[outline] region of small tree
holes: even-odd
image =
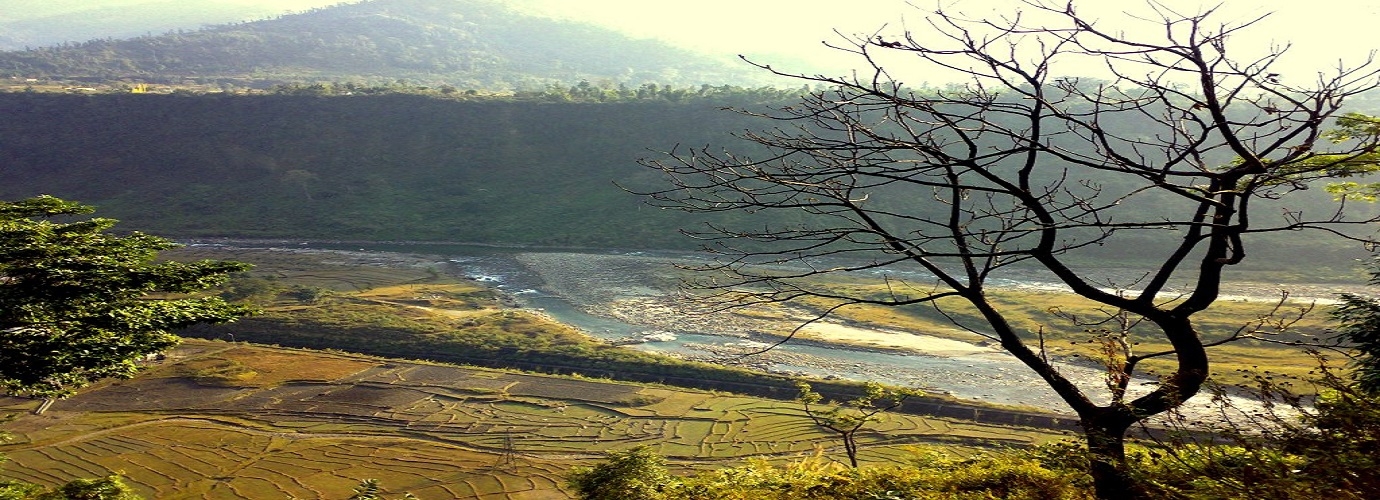
[[[851,467],[858,468],[857,454],[858,450],[856,435],[868,423],[880,421],[883,413],[900,407],[907,398],[924,394],[918,390],[889,388],[874,382],[866,382],[863,395],[850,400],[839,402],[824,402],[825,409],[818,407],[824,399],[822,395],[813,391],[809,383],[799,382],[797,386],[799,390],[797,400],[801,402],[805,412],[815,424],[839,435],[844,442],[845,450]]]
[[[375,479],[363,479],[356,487],[348,500],[387,500],[383,494],[381,485],[379,480]],[[402,497],[398,497],[402,500],[417,500],[417,497],[409,493],[405,493]]]
[[[640,446],[627,451],[608,451],[606,461],[593,467],[584,467],[576,468],[569,477],[569,484],[580,498],[586,500],[656,500],[666,498],[663,489],[671,483],[671,477],[665,467],[665,460],[649,448]]]
[[[751,154],[702,149],[645,162],[668,176],[671,187],[649,194],[659,206],[701,212],[742,212],[751,223],[692,232],[727,257],[702,268],[716,277],[688,284],[702,299],[726,306],[805,299],[828,303],[822,316],[849,305],[931,306],[961,328],[988,337],[1036,373],[1078,415],[1090,454],[1089,470],[1101,498],[1137,496],[1125,455],[1125,433],[1136,423],[1179,406],[1199,392],[1209,374],[1209,347],[1193,318],[1217,301],[1227,267],[1243,262],[1257,233],[1314,229],[1348,238],[1338,224],[1371,222],[1345,212],[1348,195],[1367,196],[1364,186],[1341,187],[1342,205],[1314,211],[1280,203],[1317,180],[1374,172],[1380,144],[1380,120],[1339,113],[1344,99],[1375,87],[1377,72],[1364,66],[1306,78],[1281,75],[1274,64],[1286,47],[1272,47],[1243,61],[1228,55],[1231,36],[1252,24],[1214,24],[1211,10],[1184,16],[1151,0],[1148,36],[1108,29],[1063,4],[1028,0],[1021,12],[997,19],[972,20],[938,10],[922,30],[855,36],[840,46],[866,66],[852,76],[794,75],[760,65],[767,71],[805,81],[813,89],[797,104],[754,114],[773,120],[774,128],[742,135],[754,146]],[[1047,328],[1024,329],[987,292],[993,279],[1020,268],[1022,278],[1030,267],[1041,270],[1115,319],[1124,315],[1135,328],[1111,357],[1111,396],[1103,399],[1064,374],[1045,347]],[[967,81],[942,89],[911,89],[892,75],[895,67],[961,75]],[[1137,255],[1130,281],[1099,272],[1103,245]],[[827,275],[880,273],[879,292],[849,293],[827,285]],[[1155,358],[1175,359],[1176,365],[1153,386],[1132,385],[1142,361]],[[1106,73],[1105,79],[1075,78],[1059,72],[1069,62]],[[1141,338],[1153,338],[1170,347],[1153,353],[1132,350]],[[951,314],[956,302],[974,314]],[[1096,328],[1084,321],[1070,330]]]
[[[106,232],[117,221],[101,218],[61,221],[92,212],[92,208],[48,196],[13,202],[0,202],[0,387],[9,394],[52,398],[68,396],[76,389],[105,377],[128,377],[136,371],[136,361],[148,354],[161,352],[178,343],[173,330],[200,323],[230,321],[249,312],[245,307],[229,304],[217,297],[186,296],[224,282],[229,273],[248,269],[246,264],[220,261],[180,262],[154,262],[158,252],[179,246],[168,240],[140,233],[117,235]]]

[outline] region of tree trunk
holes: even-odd
[[[1139,499],[1147,497],[1146,493],[1131,475],[1125,454],[1125,432],[1135,420],[1115,413],[1109,408],[1108,414],[1098,418],[1084,419],[1082,423],[1089,451],[1089,472],[1094,482],[1095,495],[1098,499],[1107,500]]]
[[[851,466],[854,470],[858,468],[857,453],[857,445],[853,433],[845,433],[843,437],[844,437],[845,450]]]

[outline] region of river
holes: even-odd
[[[787,342],[760,354],[743,357],[740,353],[760,351],[767,345],[748,339],[729,321],[677,315],[673,321],[647,320],[643,304],[658,304],[675,294],[666,276],[672,273],[674,263],[699,257],[682,254],[632,252],[573,252],[535,251],[451,245],[311,245],[315,248],[341,249],[440,255],[461,275],[504,291],[525,306],[607,341],[640,340],[629,347],[692,359],[739,364],[766,371],[889,383],[991,403],[1033,407],[1066,414],[1069,408],[1033,372],[1004,351],[976,346],[966,352],[929,354],[857,349],[811,343]],[[1057,364],[1062,373],[1099,398],[1107,398],[1099,369],[1072,361]],[[1029,280],[1009,284],[1040,289],[1056,287],[1048,282]],[[1151,390],[1154,382],[1147,379],[1134,382],[1133,393]],[[1205,395],[1187,405],[1209,411]],[[1319,296],[1328,289],[1316,286]]]

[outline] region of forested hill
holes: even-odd
[[[97,40],[0,54],[0,76],[13,78],[100,81],[191,82],[256,85],[310,81],[338,81],[391,82],[401,79],[428,84],[445,84],[468,89],[502,89],[539,87],[546,84],[604,80],[635,85],[651,81],[682,84],[729,83],[755,77],[745,65],[711,59],[650,40],[634,40],[603,28],[519,14],[492,0],[376,0],[353,4],[343,4],[273,19],[121,40]]]
[[[418,240],[618,248],[693,248],[700,243],[679,234],[677,228],[703,228],[704,216],[655,209],[613,183],[639,190],[666,186],[659,173],[636,164],[638,158],[658,156],[656,150],[710,145],[746,151],[730,133],[772,125],[721,109],[783,99],[783,91],[701,87],[695,90],[647,85],[604,103],[595,98],[572,99],[583,87],[538,99],[392,94],[327,96],[311,93],[248,95],[220,94],[98,94],[0,93],[0,200],[49,194],[97,205],[101,215],[123,220],[121,227],[180,237],[214,236],[360,240]],[[1313,265],[1336,263],[1349,268],[1358,253],[1297,233],[1282,233],[1266,244],[1255,245],[1254,262],[1270,267],[1273,257],[1308,254]],[[1176,240],[1168,233],[1106,249],[1110,258],[1161,257],[1156,247]],[[798,224],[770,214],[720,213],[712,222],[733,227]],[[1332,210],[1336,204],[1321,190],[1306,191],[1307,210]]]
[[[429,240],[524,244],[623,247],[661,247],[690,245],[675,229],[691,223],[681,213],[653,209],[613,184],[652,186],[660,176],[635,162],[655,148],[728,142],[728,133],[748,127],[743,116],[720,110],[724,100],[704,98],[675,102],[657,98],[613,103],[553,103],[494,100],[465,101],[404,94],[338,96],[286,95],[95,94],[0,93],[0,200],[49,194],[97,205],[101,215],[123,220],[121,227],[170,235],[387,240]]]

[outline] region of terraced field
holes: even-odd
[[[784,462],[819,453],[834,455],[839,442],[821,432],[792,403],[712,393],[575,378],[567,378],[217,342],[191,340],[136,378],[102,385],[60,402],[41,415],[32,415],[38,401],[0,398],[0,412],[19,415],[3,426],[15,439],[0,449],[11,460],[0,467],[0,476],[47,484],[118,473],[149,498],[345,498],[361,478],[378,478],[388,492],[410,492],[422,498],[543,499],[568,497],[562,480],[569,467],[596,462],[603,452],[647,444],[683,469],[732,463],[741,458],[760,456]],[[952,446],[1021,445],[1052,438],[1046,432],[897,414],[875,426],[877,431],[862,436],[862,460],[876,462],[904,457],[908,444],[928,443]]]

